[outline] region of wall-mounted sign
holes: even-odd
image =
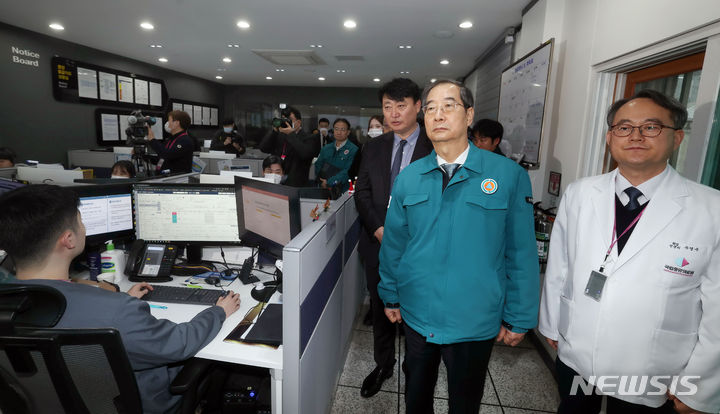
[[[29,66],[39,67],[39,62],[40,54],[26,49],[22,49],[11,45],[12,57],[12,62]]]

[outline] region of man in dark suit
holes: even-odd
[[[390,378],[393,374],[395,348],[396,326],[388,320],[384,313],[385,304],[379,299],[377,287],[380,280],[378,256],[383,235],[385,218],[393,183],[399,172],[412,162],[429,154],[433,148],[423,129],[417,123],[416,118],[421,106],[421,90],[411,79],[397,78],[383,85],[378,94],[383,110],[383,115],[393,130],[370,141],[365,145],[355,188],[355,200],[364,230],[360,236],[359,250],[364,261],[368,289],[370,293],[373,325],[375,369],[364,380],[361,390],[362,397],[371,397],[379,391],[385,379]]]

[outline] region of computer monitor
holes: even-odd
[[[133,186],[133,200],[136,222],[136,237],[145,241],[170,242],[181,244],[214,245],[240,244],[238,228],[235,189],[234,185],[212,184],[197,184],[139,183]]]
[[[0,195],[13,190],[17,188],[25,186],[25,184],[20,182],[10,180],[6,179],[0,178]]]
[[[86,229],[86,244],[90,246],[102,244],[108,240],[129,240],[134,236],[133,225],[132,202],[132,186],[128,183],[122,184],[92,185],[82,185],[67,187],[76,193],[80,200],[79,209],[82,221]]]
[[[240,237],[244,244],[259,247],[261,252],[265,252],[277,258],[282,258],[282,248],[301,231],[300,211],[300,200],[297,188],[240,177],[235,177],[235,184],[237,200],[238,225],[240,232]]]

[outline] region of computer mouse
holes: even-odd
[[[220,279],[218,277],[214,276],[210,276],[205,279],[206,283],[212,285],[216,285],[220,283]]]

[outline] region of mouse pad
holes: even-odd
[[[265,310],[259,317],[257,321],[253,326],[243,341],[249,343],[257,343],[277,346],[282,344],[282,304],[268,304]]]

